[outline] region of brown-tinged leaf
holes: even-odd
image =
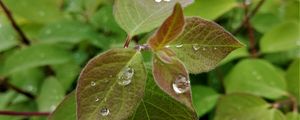
[[[143,97],[146,79],[147,74],[143,62],[141,53],[135,50],[131,49],[120,48],[110,50],[96,57],[89,62],[82,72],[79,79],[76,96],[77,102],[77,119],[80,120],[122,120],[126,119],[132,115],[138,104],[142,99]]]
[[[232,51],[238,48],[243,46],[237,39],[224,29],[220,26],[213,22],[209,21],[196,17],[186,18],[186,23],[184,31],[182,33],[176,40],[172,41],[168,47],[175,52],[177,57],[185,64],[190,73],[199,73],[211,70],[225,57]]]
[[[182,63],[181,61],[174,57],[166,56],[157,56],[160,54],[155,54],[153,60],[153,75],[156,82],[161,89],[177,100],[183,103],[193,110],[192,102],[191,97],[190,82],[188,73],[185,67]],[[164,57],[170,57],[169,60],[172,60],[167,63],[165,63],[161,58]]]
[[[171,15],[172,11],[172,9],[177,2],[178,2],[184,7],[192,3],[193,3],[194,0],[172,0],[168,2],[165,1],[157,2],[154,0],[115,0],[114,7],[114,16],[117,22],[129,35],[134,36],[138,34],[148,32],[161,25],[164,20],[169,16]]]
[[[164,47],[178,36],[182,31],[184,27],[185,22],[184,18],[183,11],[180,4],[178,3],[177,3],[174,8],[172,15],[167,18],[162,25],[154,35],[154,36],[150,38],[149,43],[150,47],[155,50],[158,50],[163,48]]]

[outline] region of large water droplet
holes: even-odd
[[[163,0],[155,0],[155,2],[161,2]]]
[[[103,108],[100,110],[100,114],[103,116],[105,116],[109,115],[110,112],[109,109],[105,108]]]
[[[93,80],[91,83],[91,86],[95,86],[96,84]]]
[[[193,50],[195,50],[196,51],[200,49],[200,46],[195,44],[196,45],[192,45]]]
[[[180,44],[176,45],[177,48],[179,48],[183,47],[183,44]]]
[[[188,78],[182,75],[179,75],[173,83],[172,86],[173,86],[173,90],[178,94],[184,93],[188,91],[190,87],[190,81],[187,79]]]
[[[132,79],[134,75],[134,69],[129,67],[128,67],[124,69],[123,74],[119,77],[118,82],[119,85],[125,86],[131,83]]]

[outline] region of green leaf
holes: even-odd
[[[0,22],[0,52],[2,52],[15,46],[18,44],[18,40],[17,35],[12,27],[9,26],[2,23],[1,19]]]
[[[76,104],[75,91],[71,92],[69,95],[68,94],[65,98],[57,107],[55,111],[49,116],[48,120],[76,120]]]
[[[258,14],[257,14],[251,19],[251,23],[256,30],[262,33],[265,33],[269,31],[270,30],[279,23],[281,22],[279,16],[277,14],[267,13],[260,13]]]
[[[220,26],[215,23],[208,21],[196,17],[186,18],[186,24],[185,29],[181,35],[167,47],[171,49],[175,52],[177,57],[183,62],[184,62],[189,72],[194,73],[199,73],[211,70],[224,58],[232,51],[238,48],[244,46],[240,42],[235,39],[231,34],[226,31]]]
[[[227,95],[221,98],[219,102],[218,103],[217,108],[216,115],[214,120],[284,120],[284,116],[279,110],[270,108],[268,108],[272,106],[266,102],[262,99],[258,97],[246,94],[230,94],[232,95]]]
[[[37,45],[33,45],[19,50],[17,50],[12,54],[7,57],[4,64],[4,68],[3,70],[5,73],[5,75],[9,75],[16,72],[40,66],[56,64],[60,64],[66,62],[72,58],[72,56],[69,52],[54,45],[38,44]]]
[[[181,6],[186,6],[194,1],[192,0],[173,0],[169,2],[161,1],[163,2],[155,2],[155,0],[116,0],[114,6],[114,15],[117,22],[130,36],[134,36],[141,33],[148,32],[161,25],[162,22],[172,13],[172,9],[174,5],[178,2],[179,2],[183,5]]]
[[[299,23],[295,22],[285,22],[283,23],[278,25],[268,32],[261,38],[260,43],[260,47],[262,52],[265,53],[269,53],[285,51],[297,48],[298,50],[300,46],[300,40],[299,35],[300,31],[300,27]]]
[[[226,90],[226,93],[234,93],[239,92],[250,93],[256,95],[265,97],[271,99],[276,99],[281,97],[285,95],[287,95],[286,88],[286,83],[284,78],[276,69],[273,65],[263,60],[255,59],[247,59],[238,63],[229,73],[225,78],[224,82]]]
[[[196,2],[189,6],[185,9],[185,15],[190,16],[199,16],[206,19],[212,20],[216,19],[233,8],[237,6],[237,4],[236,0],[195,0]]]
[[[299,68],[300,64],[300,58],[299,58],[295,60],[294,61],[289,67],[287,71],[286,76],[287,84],[289,92],[290,92],[295,96],[298,101],[299,104],[300,102],[300,88],[299,90],[300,86],[300,72]]]
[[[300,118],[300,114],[296,112],[289,112],[291,113],[287,113],[286,118],[286,120],[299,120]]]
[[[180,60],[179,60],[175,58],[170,58],[169,62],[167,63],[161,60],[160,56],[156,55],[153,59],[153,75],[156,82],[161,89],[177,100],[183,103],[189,107],[193,110],[192,100],[191,96],[190,85],[190,81],[188,73],[185,67]]]
[[[154,81],[153,76],[149,73],[146,86],[145,93],[143,100],[140,102],[138,107],[135,112],[129,120],[195,120],[197,119],[196,115],[197,114],[185,105],[179,102],[161,90]]]
[[[60,7],[62,4],[62,0],[19,0],[3,0],[3,1],[12,12],[13,13],[22,17],[30,20],[36,22],[44,23],[54,21],[61,18],[62,14],[61,10],[60,12]]]
[[[178,2],[174,7],[173,13],[167,18],[155,34],[150,39],[148,42],[149,46],[154,50],[159,50],[163,48],[169,43],[175,39],[183,30],[185,22],[184,21],[184,17],[182,9],[180,4]]]
[[[239,48],[237,49],[232,52],[222,60],[219,64],[222,65],[227,63],[233,60],[244,57],[250,56],[250,55],[247,48],[245,47],[241,48]]]
[[[72,44],[78,43],[84,40],[88,40],[97,38],[94,36],[98,36],[96,32],[92,29],[92,27],[86,24],[81,23],[76,21],[61,21],[59,22],[51,23],[47,25],[40,31],[39,38],[40,42],[45,43],[59,43],[57,42],[66,43],[74,43]]]
[[[220,95],[213,89],[212,88],[200,85],[196,85],[192,86],[192,93],[195,93],[192,95],[193,99],[193,103],[198,116],[199,117],[203,116],[203,115],[214,108]]]
[[[284,14],[283,12],[284,18],[282,19],[289,20],[294,20],[294,21],[299,23],[300,22],[299,13],[299,9],[300,1],[298,0],[299,1],[295,0],[288,0],[283,2],[285,2],[285,4],[283,6],[283,10]]]
[[[86,120],[103,119],[107,120],[116,119],[126,119],[132,115],[138,104],[143,98],[145,84],[147,75],[145,68],[143,64],[142,57],[141,53],[137,51],[132,49],[119,48],[110,50],[96,57],[89,62],[82,72],[80,76],[77,88],[77,116],[78,120]]]
[[[59,82],[55,77],[50,77],[46,79],[42,85],[41,90],[38,96],[36,101],[37,101],[39,111],[41,111],[45,112],[54,111],[57,106],[63,99],[65,95],[65,91],[62,86]]]

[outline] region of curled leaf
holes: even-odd
[[[123,49],[113,49],[98,56],[91,60],[84,69],[81,74],[78,83],[76,96],[77,102],[77,120],[93,120],[97,119],[106,120],[113,120],[126,119],[132,115],[135,109],[140,101],[143,97],[147,73],[143,64],[142,57],[141,53],[136,51],[132,49]]]

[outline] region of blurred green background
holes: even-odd
[[[190,76],[192,85],[193,101],[198,115],[201,120],[210,120],[214,119],[221,120],[228,115],[232,118],[243,118],[251,120],[299,120],[300,87],[300,43],[299,6],[300,0],[246,0],[246,2],[242,0],[195,0],[194,4],[187,7],[184,12],[186,16],[196,16],[215,21],[237,37],[246,47],[237,49],[221,62],[217,68],[209,72]],[[17,23],[30,41],[30,46],[21,42],[20,37],[11,25],[4,12],[0,8],[0,110],[19,111],[52,112],[63,99],[65,95],[75,89],[77,77],[87,61],[96,55],[111,48],[122,47],[127,35],[115,21],[113,15],[113,0],[2,0],[12,14]],[[47,117],[27,117],[5,116],[0,115],[0,120],[43,120]],[[135,42],[142,44],[149,34],[143,34],[134,38]],[[30,98],[19,93],[17,88],[34,95]],[[149,53],[145,53],[145,60],[150,62]],[[249,16],[249,21],[244,20]]]

